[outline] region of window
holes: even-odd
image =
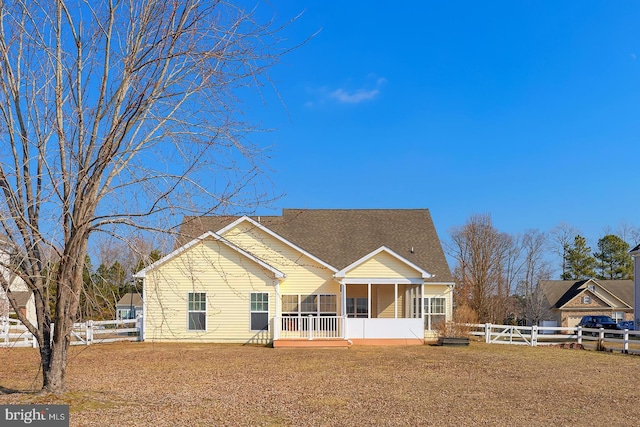
[[[591,297],[587,295],[585,295],[584,297],[583,295],[582,302],[584,304],[591,304]]]
[[[268,298],[268,293],[250,293],[250,331],[257,331],[268,330],[269,320],[268,316],[269,311]]]
[[[346,311],[347,317],[356,318],[368,318],[368,298],[346,298]]]
[[[429,330],[433,330],[440,323],[444,322],[446,319],[446,298],[430,298],[430,310],[428,314],[429,316]]]
[[[190,292],[188,295],[188,331],[206,331],[206,293],[202,293]]]
[[[624,321],[624,316],[625,318],[624,312],[612,312],[611,318],[617,323]]]
[[[122,320],[127,319],[132,319],[136,317],[132,315],[132,311],[128,308],[126,309],[119,309],[117,310],[118,314],[118,319]]]
[[[446,298],[442,297],[424,297],[424,314],[425,330],[434,330],[437,324],[446,320]],[[414,298],[414,312],[416,317],[420,317],[420,303],[419,305],[420,298]]]

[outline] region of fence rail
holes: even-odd
[[[71,345],[88,345],[102,343],[121,341],[142,341],[142,316],[135,319],[124,320],[90,321],[74,324],[71,333]],[[0,317],[0,347],[31,347],[36,348],[38,345],[37,340],[19,320],[4,317]],[[53,324],[50,332],[53,337]]]
[[[611,330],[602,328],[596,329],[577,327],[572,328],[564,327],[552,327],[501,325],[487,323],[467,325],[471,327],[471,335],[481,337],[487,344],[505,344],[534,346],[573,343],[579,344],[587,348],[594,348],[629,353],[640,354],[640,331],[624,330]]]

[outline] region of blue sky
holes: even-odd
[[[606,227],[616,228],[622,221],[640,227],[640,184],[635,175],[640,154],[640,2],[559,1],[417,1],[391,5],[387,2],[271,1],[280,21],[304,11],[303,16],[283,33],[295,43],[320,30],[312,40],[286,56],[270,73],[285,107],[267,89],[264,103],[250,107],[249,117],[276,131],[256,137],[265,144],[274,144],[269,163],[275,193],[285,193],[273,206],[277,210],[261,209],[258,214],[277,214],[281,207],[324,208],[429,208],[442,239],[452,227],[462,225],[472,213],[490,213],[498,230],[517,234],[533,228],[546,231],[563,222],[580,229],[593,246]]]

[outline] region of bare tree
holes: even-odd
[[[175,211],[190,214],[249,211],[269,196],[260,189],[262,159],[261,150],[245,138],[253,128],[235,119],[239,110],[238,91],[262,85],[268,68],[285,52],[272,22],[261,24],[254,11],[247,12],[227,2],[190,0],[95,1],[85,2],[15,0],[0,3],[0,131],[3,138],[0,148],[0,220],[11,256],[3,267],[21,276],[35,296],[37,319],[35,325],[18,315],[39,343],[44,392],[63,392],[70,335],[83,287],[83,270],[90,237],[99,231],[118,236],[128,227],[171,232]],[[5,291],[8,287],[7,280],[0,280]]]
[[[528,324],[536,324],[548,314],[548,308],[544,298],[543,292],[539,288],[539,281],[550,279],[551,274],[548,261],[544,257],[547,246],[547,235],[537,230],[527,230],[521,240],[522,253],[523,257],[522,262],[522,270],[518,287],[518,293],[522,296],[523,312],[522,313]]]
[[[455,291],[456,305],[461,306],[467,304],[477,313],[480,321],[494,321],[503,319],[511,291],[507,285],[511,279],[506,275],[516,268],[509,266],[513,261],[514,240],[512,236],[500,232],[493,226],[490,215],[472,215],[463,226],[454,229],[451,233],[451,242],[448,247],[448,252],[458,262],[453,272],[457,282]]]
[[[631,225],[624,221],[619,224],[615,233],[609,232],[605,232],[604,235],[610,234],[614,234],[620,237],[624,241],[629,244],[631,248],[632,248],[640,244],[640,227],[635,226]]]
[[[553,243],[552,247],[552,251],[561,257],[562,261],[561,267],[562,271],[561,276],[565,275],[567,271],[566,257],[567,251],[574,241],[576,236],[580,234],[580,231],[576,228],[566,223],[561,223],[550,231],[550,236]]]

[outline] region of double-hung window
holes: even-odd
[[[268,293],[252,292],[250,295],[250,331],[257,331],[268,330],[269,322],[269,308]]]
[[[206,293],[202,292],[189,292],[188,297],[188,331],[206,331]]]

